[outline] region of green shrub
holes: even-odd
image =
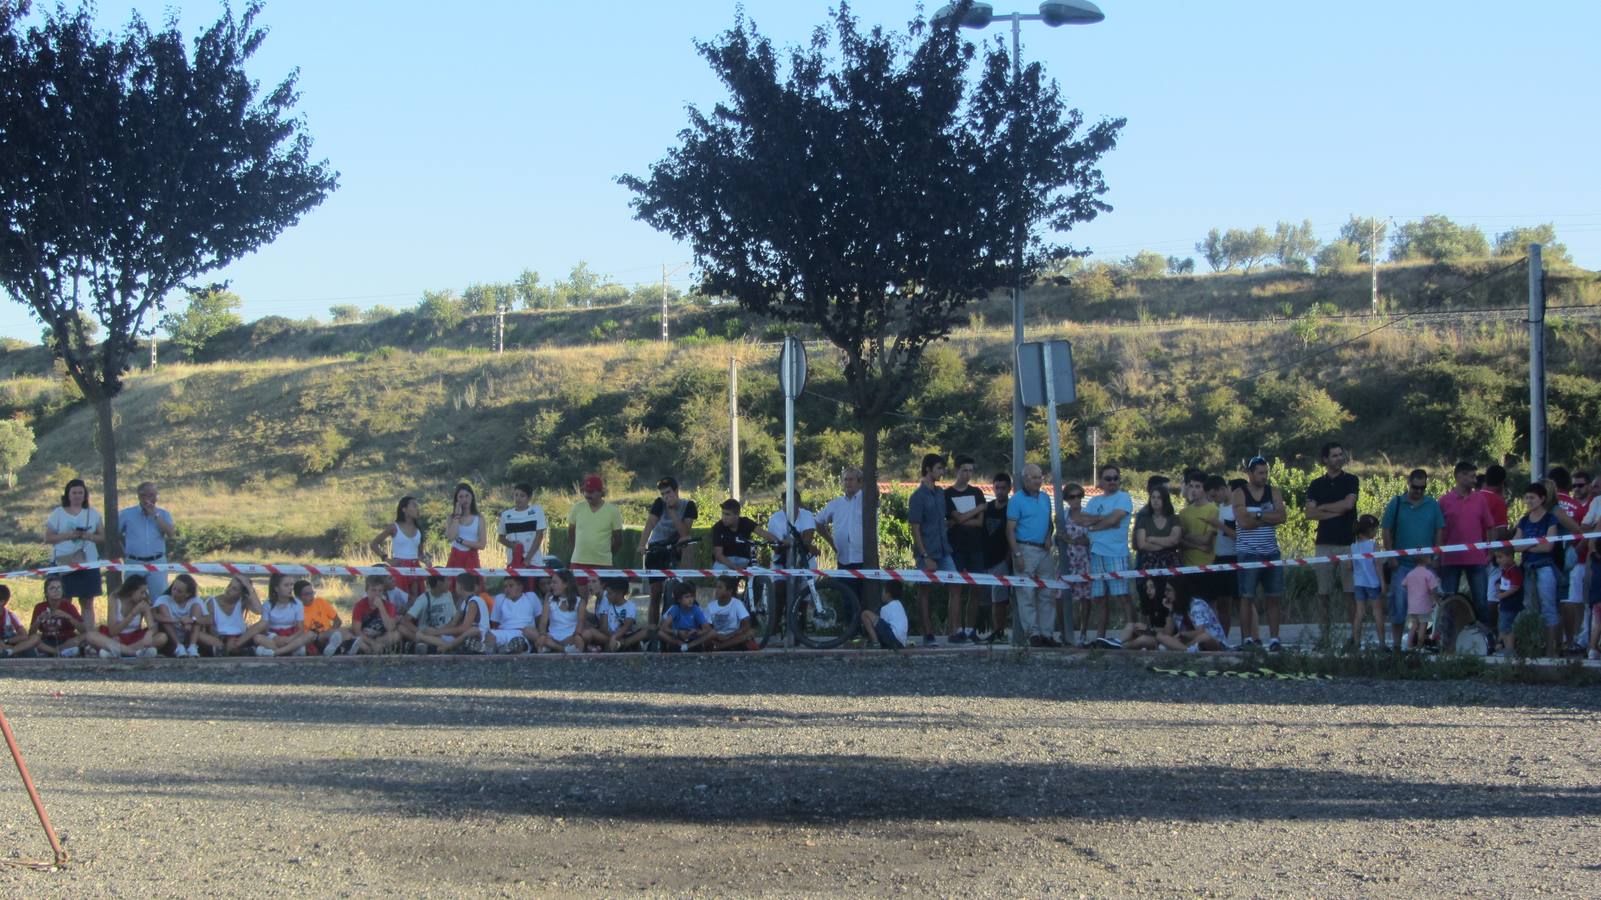
[[[1513,626],[1513,652],[1518,659],[1524,660],[1546,656],[1548,645],[1547,629],[1539,612],[1531,607],[1526,609],[1516,617]]]
[[[47,545],[31,543],[0,543],[0,570],[11,571],[48,565],[51,559],[51,550]]]
[[[247,539],[247,532],[240,527],[225,523],[191,524],[179,523],[176,533],[168,542],[169,554],[174,559],[193,560],[229,551],[245,543]]]
[[[336,426],[331,424],[324,427],[318,434],[307,441],[298,451],[301,473],[305,475],[314,475],[323,473],[335,467],[351,443],[350,438],[340,433]]]

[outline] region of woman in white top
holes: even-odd
[[[234,576],[223,593],[208,600],[209,620],[197,636],[198,644],[208,656],[246,655],[254,649],[254,638],[266,629],[266,621],[260,617],[262,611],[260,602],[252,582],[243,576]],[[247,626],[245,616],[248,612],[258,617],[256,622]]]
[[[53,546],[54,565],[90,564],[99,559],[98,546],[104,539],[104,520],[98,512],[88,506],[88,493],[85,481],[75,478],[66,483],[60,505],[48,515],[44,529],[44,541]],[[62,580],[65,596],[80,603],[85,631],[95,631],[95,598],[103,593],[102,574],[97,568],[63,573]]]
[[[198,642],[200,633],[206,628],[210,618],[208,606],[204,600],[198,597],[198,587],[192,576],[184,573],[176,576],[168,587],[168,592],[158,598],[151,607],[156,623],[168,640],[168,646],[175,657],[199,657]]]
[[[267,605],[262,608],[262,619],[266,627],[255,638],[257,656],[307,655],[306,647],[315,640],[316,634],[305,627],[304,604],[295,597],[293,575],[275,574],[269,579]]]
[[[154,657],[169,641],[167,635],[156,629],[145,575],[134,574],[126,577],[111,598],[108,607],[108,624],[100,627],[100,635],[107,639],[101,649],[101,657],[121,656]]]
[[[450,543],[450,552],[447,562],[449,568],[477,569],[480,565],[479,552],[486,544],[483,522],[476,503],[476,496],[471,486],[465,483],[459,483],[454,490],[452,513],[446,527],[446,538]]]
[[[583,621],[586,601],[578,596],[575,577],[569,569],[559,569],[550,576],[549,601],[545,606],[546,626],[540,629],[536,649],[554,652],[581,653],[584,648],[584,638],[579,629],[579,623]]]
[[[420,524],[421,513],[419,504],[415,497],[407,495],[401,498],[397,505],[394,521],[384,527],[370,544],[371,549],[381,560],[386,559],[383,543],[389,541],[387,564],[396,567],[416,567],[420,565],[423,534]],[[393,578],[396,588],[406,592],[408,600],[415,599],[421,588],[420,577],[395,574]]]

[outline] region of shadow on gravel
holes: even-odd
[[[408,691],[561,691],[580,697],[587,691],[679,696],[691,685],[697,693],[725,696],[920,697],[933,702],[942,697],[1040,701],[1163,701],[1274,706],[1461,706],[1550,709],[1555,712],[1601,709],[1601,692],[1586,688],[1500,684],[1468,680],[1430,682],[1350,679],[1310,682],[1220,679],[1177,679],[1151,674],[1145,667],[1177,655],[1105,659],[1078,655],[959,651],[893,655],[878,653],[689,656],[631,655],[619,658],[393,657],[351,660],[178,661],[172,660],[0,665],[0,684],[14,678],[60,687],[86,703],[119,685],[171,685],[178,687],[342,688],[364,692],[355,712],[378,697],[389,703]],[[255,717],[248,702],[218,698],[209,717]],[[280,696],[263,694],[273,702],[273,718],[296,717],[304,704],[282,704]],[[525,715],[536,699],[503,701]],[[494,708],[499,702],[477,692],[472,701]],[[416,711],[425,718],[446,714],[430,706]],[[186,695],[185,708],[208,705]],[[339,700],[320,696],[316,705]],[[404,724],[406,719],[374,718]]]
[[[871,755],[821,755],[703,757],[667,756],[634,761],[625,755],[604,758],[480,759],[397,766],[394,760],[311,759],[213,772],[205,777],[165,774],[157,784],[132,785],[108,776],[88,776],[120,789],[164,797],[220,800],[275,790],[294,790],[321,814],[354,808],[446,820],[478,815],[560,815],[680,823],[756,823],[903,820],[1058,818],[1089,820],[1175,819],[1195,822],[1313,820],[1453,820],[1486,817],[1572,819],[1591,817],[1601,800],[1601,788],[1461,785],[1294,768],[1109,767],[1054,764],[898,762]]]

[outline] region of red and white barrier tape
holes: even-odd
[[[573,565],[565,567],[585,577],[638,579],[651,578],[704,579],[730,574],[749,577],[807,577],[971,586],[1008,586],[1058,589],[1099,580],[1117,580],[1324,565],[1360,559],[1382,559],[1426,556],[1496,548],[1526,549],[1542,542],[1540,538],[1511,540],[1363,553],[1123,571],[1042,579],[1024,576],[913,569],[821,569],[752,567],[743,569],[628,569]],[[125,573],[158,572],[262,577],[280,574],[319,577],[361,577],[370,575],[451,576],[470,573],[485,577],[544,577],[558,570],[546,567],[486,568],[416,567],[277,564],[191,563],[136,563],[104,560],[80,565],[46,567],[0,573],[0,579],[35,577],[79,571],[115,568]],[[1555,543],[1601,538],[1601,531],[1543,539]]]

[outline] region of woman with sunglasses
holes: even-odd
[[[1059,575],[1087,577],[1090,572],[1090,534],[1086,525],[1095,519],[1083,510],[1084,488],[1076,483],[1068,483],[1062,487],[1057,513],[1058,525],[1055,536],[1059,552]],[[1064,640],[1070,640],[1073,623],[1077,623],[1079,630],[1078,644],[1087,644],[1088,612],[1091,588],[1088,580],[1071,582],[1062,596],[1061,606],[1067,617],[1064,627]]]

